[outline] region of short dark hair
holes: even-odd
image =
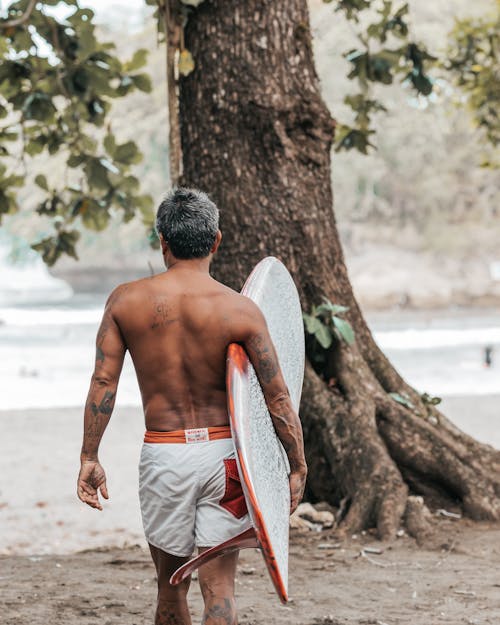
[[[217,207],[204,192],[194,189],[178,187],[168,193],[159,206],[156,219],[156,227],[158,234],[162,235],[174,256],[179,259],[202,258],[208,256],[215,241],[219,225],[219,212]]]

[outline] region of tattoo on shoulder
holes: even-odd
[[[257,373],[264,383],[269,383],[278,372],[278,363],[273,351],[267,342],[263,334],[259,333],[254,336],[249,342],[249,346],[256,353],[257,369]]]
[[[153,314],[150,326],[153,330],[166,327],[172,323],[178,321],[178,317],[173,317],[171,307],[168,303],[167,298],[161,296],[153,298],[152,305],[153,303]]]

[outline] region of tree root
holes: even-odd
[[[414,411],[396,402],[390,397],[355,347],[339,346],[336,365],[337,386],[330,390],[311,366],[307,365],[301,412],[305,426],[306,451],[311,469],[307,495],[313,499],[324,499],[337,506],[343,499],[348,501],[347,511],[338,525],[345,532],[355,532],[368,527],[376,527],[380,539],[392,539],[403,522],[409,533],[422,543],[432,532],[429,511],[423,500],[413,495],[423,495],[432,506],[445,507],[451,503],[460,506],[464,514],[473,519],[500,520],[500,487],[499,452],[462,433],[441,414],[435,419],[417,415]]]

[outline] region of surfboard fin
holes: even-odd
[[[170,583],[175,586],[181,582],[200,566],[212,560],[213,559],[240,549],[249,548],[259,548],[254,528],[250,528],[228,540],[205,551],[187,562],[176,570],[170,578]]]

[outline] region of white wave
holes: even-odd
[[[8,307],[0,308],[0,323],[6,324],[10,326],[51,326],[74,325],[94,325],[100,322],[103,314],[103,308],[90,308],[82,309],[54,307],[55,308],[38,308],[32,307],[26,308]]]
[[[403,330],[385,331],[374,331],[374,337],[379,346],[383,349],[402,350],[415,349],[419,350],[432,349],[439,347],[453,347],[469,345],[500,344],[500,326],[489,327],[454,329],[419,329],[411,328]]]

